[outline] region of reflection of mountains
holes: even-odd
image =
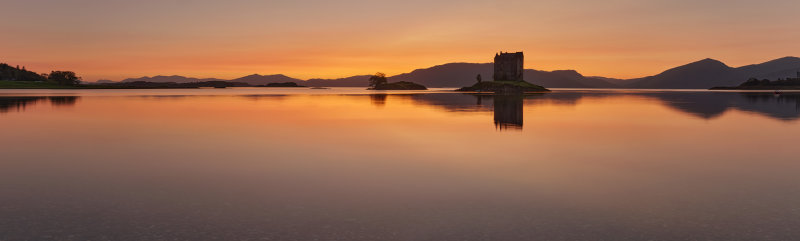
[[[575,105],[584,98],[632,97],[658,100],[666,106],[701,118],[710,119],[717,117],[729,110],[736,109],[782,120],[795,120],[800,119],[800,92],[788,92],[778,95],[766,92],[681,92],[659,91],[648,92],[600,91],[557,91],[544,94],[528,95],[512,100],[508,99],[498,100],[493,95],[481,95],[450,93],[413,94],[405,95],[387,95],[381,94],[368,96],[373,104],[380,106],[385,105],[387,98],[406,98],[421,104],[440,107],[452,112],[488,112],[495,111],[495,120],[498,124],[507,123],[522,126],[522,118],[521,105],[517,105],[518,101],[527,106],[544,104],[567,105]],[[48,97],[34,96],[0,96],[0,114],[12,111],[24,111],[27,107],[48,102],[55,107],[74,106],[81,97],[75,96],[52,96]],[[286,95],[268,96],[244,96],[255,99],[267,98],[274,99],[286,98]]]
[[[53,96],[49,97],[33,96],[16,96],[14,97],[0,97],[0,113],[6,113],[12,111],[20,112],[25,110],[27,106],[32,106],[37,104],[47,102],[49,101],[52,106],[59,107],[71,106],[75,105],[80,97],[74,96]]]
[[[779,95],[763,92],[652,92],[648,93],[643,93],[629,94],[636,96],[661,100],[667,106],[701,118],[710,119],[720,116],[728,110],[735,109],[759,114],[776,119],[787,120],[795,120],[800,118],[800,110],[798,106],[800,98],[800,93],[791,93]]]
[[[575,105],[584,98],[634,97],[659,100],[666,106],[705,119],[711,119],[719,116],[729,110],[734,109],[750,112],[777,119],[786,120],[795,120],[800,118],[800,93],[785,93],[780,95],[764,92],[672,92],[668,91],[638,92],[610,91],[605,92],[593,91],[558,91],[550,93],[533,95],[525,95],[524,104],[529,106],[546,103],[560,105]],[[422,94],[409,96],[417,102],[441,107],[449,111],[493,111],[495,102],[492,95],[479,95],[437,93],[439,94]]]

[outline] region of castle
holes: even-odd
[[[523,65],[524,59],[523,52],[509,53],[505,53],[501,52],[495,55],[494,62],[494,72],[493,79],[496,81],[523,81]]]

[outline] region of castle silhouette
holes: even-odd
[[[524,61],[524,57],[523,52],[509,53],[505,53],[501,52],[495,55],[494,62],[494,73],[493,77],[494,81],[523,81]]]

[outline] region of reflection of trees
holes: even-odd
[[[742,101],[735,106],[738,109],[751,112],[764,114],[771,117],[784,120],[797,120],[800,116],[800,93],[796,92],[787,92],[782,94],[776,95],[774,93],[760,92],[747,92],[739,94],[747,101]]]
[[[71,106],[75,105],[80,97],[74,96],[57,96],[51,97],[29,96],[18,96],[14,97],[0,97],[0,113],[5,113],[11,111],[21,112],[25,110],[29,106],[48,101],[55,107],[60,107]]]
[[[371,103],[375,106],[381,107],[385,105],[386,104],[386,100],[388,96],[388,94],[372,94],[368,95],[370,96]]]
[[[27,106],[36,104],[47,99],[44,97],[0,97],[0,113],[5,113],[13,110],[18,112],[20,111],[24,111]]]
[[[770,102],[774,102],[779,104],[792,105],[795,107],[795,110],[800,110],[800,93],[790,92],[785,93],[776,95],[772,93],[755,92],[741,93],[751,104],[769,104]],[[794,112],[797,113],[797,111]]]
[[[494,122],[496,127],[500,130],[514,129],[515,130],[521,130],[523,125],[523,95],[493,95],[494,102]]]
[[[52,106],[74,106],[79,98],[80,97],[72,96],[53,96],[55,97],[50,97],[48,98]]]

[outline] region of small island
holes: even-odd
[[[368,90],[428,90],[425,86],[415,83],[406,81],[401,81],[397,82],[389,83],[384,73],[379,72],[369,78],[369,86]]]
[[[458,89],[455,91],[478,92],[491,92],[500,93],[523,92],[546,92],[550,90],[538,85],[533,84],[523,81],[489,81],[485,82],[479,82],[471,86]]]
[[[714,87],[709,90],[800,90],[800,72],[798,72],[797,78],[793,78],[779,79],[773,81],[766,79],[760,80],[756,78],[752,78],[746,81],[738,86],[734,87]]]
[[[411,82],[403,81],[398,81],[400,82],[387,83],[378,85],[369,89],[376,90],[428,90],[425,86]]]
[[[482,81],[482,77],[479,73],[476,78],[478,82],[471,86],[458,89],[455,91],[482,92],[491,92],[504,94],[532,92],[544,92],[551,91],[543,87],[527,82],[523,80],[523,66],[524,56],[522,52],[512,53],[501,53],[495,55],[494,62],[494,81]]]

